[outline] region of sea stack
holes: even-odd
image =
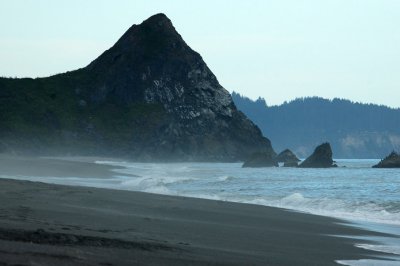
[[[0,104],[2,111],[0,144],[10,150],[21,153],[29,152],[45,155],[89,155],[127,157],[132,160],[163,161],[237,161],[244,160],[257,151],[275,157],[270,141],[262,135],[261,131],[241,112],[237,110],[228,91],[224,89],[198,53],[194,51],[187,45],[166,15],[158,13],[138,25],[133,25],[114,45],[86,67],[73,71],[45,78],[29,79],[18,79],[0,78]]]
[[[299,165],[299,167],[304,168],[324,168],[337,167],[337,165],[333,163],[332,155],[332,151],[331,147],[329,143],[324,143],[320,145],[319,145],[309,157]]]
[[[300,160],[297,157],[291,150],[287,149],[285,149],[285,150],[278,154],[275,160],[279,163],[284,163],[284,167],[297,167]]]
[[[394,151],[382,160],[376,165],[373,166],[373,168],[400,168],[400,154],[399,154]]]

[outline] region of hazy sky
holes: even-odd
[[[170,18],[178,31],[192,48],[198,51],[224,87],[230,91],[237,91],[252,98],[264,97],[268,104],[278,104],[284,101],[305,96],[338,97],[364,102],[370,102],[400,107],[400,1],[396,0],[291,0],[260,1],[222,0],[183,1],[154,0],[132,1],[70,0],[0,0],[0,76],[34,77],[45,76],[86,66],[106,49],[113,45],[122,34],[133,24],[138,24],[153,14],[163,12]]]

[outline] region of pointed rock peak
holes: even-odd
[[[116,53],[124,53],[128,52],[140,54],[152,54],[160,52],[170,51],[176,48],[186,48],[186,44],[174,27],[170,19],[165,14],[159,13],[145,20],[140,24],[131,26],[118,41],[113,48],[117,49]]]
[[[228,92],[219,83],[217,79],[198,53],[192,50],[175,30],[170,20],[163,14],[156,14],[138,25],[133,26],[109,49],[83,69],[35,81],[11,81],[0,86],[4,94],[13,94],[14,88],[27,87],[20,93],[30,93],[30,88],[56,95],[64,95],[65,99],[53,101],[52,97],[37,97],[25,108],[20,108],[16,114],[31,128],[39,128],[41,132],[52,132],[40,138],[40,142],[33,142],[25,147],[25,142],[3,142],[9,140],[0,133],[0,143],[12,151],[24,146],[27,151],[47,151],[51,154],[74,153],[92,154],[104,156],[129,157],[134,160],[157,161],[238,161],[250,157],[255,151],[261,155],[255,158],[254,164],[276,165],[274,159],[276,155],[269,140],[263,136],[260,130],[242,113],[237,110]],[[26,140],[39,138],[33,130],[31,135],[17,129],[8,131],[6,136],[27,136]],[[13,106],[21,106],[20,97],[10,97],[5,114],[14,112]],[[25,118],[24,111],[28,109],[35,111],[33,120]],[[43,118],[40,110],[46,109],[51,116]],[[15,115],[9,115],[5,121],[13,121]],[[76,123],[64,123],[66,117]],[[63,132],[70,132],[72,137],[65,137]],[[61,152],[58,147],[66,147]],[[3,122],[3,111],[1,117]]]
[[[279,162],[284,162],[282,163],[291,162],[298,162],[300,161],[297,157],[291,150],[287,149],[286,149],[280,153],[276,158],[276,161]]]
[[[140,27],[146,31],[151,31],[157,33],[172,33],[176,34],[177,33],[171,21],[165,14],[161,13],[154,15],[145,20],[140,24],[137,26]]]
[[[113,46],[90,64],[87,68],[92,69],[100,68],[100,72],[110,68],[117,69],[113,72],[121,72],[138,67],[151,59],[157,60],[163,64],[170,61],[171,58],[187,58],[187,55],[193,52],[187,45],[179,34],[175,29],[170,19],[164,14],[160,13],[152,16],[144,21],[140,24],[131,26]],[[137,69],[137,71],[142,71],[142,69]]]
[[[314,153],[311,155],[304,161],[299,165],[299,167],[306,168],[322,168],[337,167],[337,165],[333,163],[332,155],[332,151],[331,147],[329,143],[324,143],[315,148]]]
[[[144,21],[143,20],[142,25],[148,24],[153,25],[157,25],[161,27],[162,26],[168,26],[172,25],[172,23],[170,19],[164,14],[163,13],[159,13],[150,17]]]
[[[143,21],[141,24],[137,25],[133,25],[125,34],[126,35],[136,35],[140,32],[142,34],[149,34],[153,33],[160,34],[170,33],[177,34],[177,33],[171,21],[165,14],[161,13],[154,15]]]

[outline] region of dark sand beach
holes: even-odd
[[[105,178],[110,177],[114,174],[111,169],[123,168],[123,167],[103,165],[92,163],[96,160],[101,158],[87,157],[75,157],[67,158],[69,157],[57,158],[44,158],[26,157],[14,156],[0,155],[0,175],[7,176],[7,175],[16,176],[28,176],[51,177],[71,177],[71,176],[87,178]]]
[[[361,241],[337,236],[375,235],[379,234],[343,225],[343,221],[331,218],[294,212],[282,209],[254,205],[135,192],[82,187],[65,186],[6,179],[0,179],[0,265],[309,265],[336,265],[335,260],[346,260],[374,258],[382,254],[353,247]],[[49,159],[21,159],[1,157],[0,162],[1,174],[57,176],[67,175],[73,170],[74,176],[95,177],[104,177],[113,174],[108,166]]]

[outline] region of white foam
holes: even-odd
[[[339,199],[325,198],[313,198],[305,197],[302,193],[298,192],[292,193],[284,197],[278,197],[272,198],[265,195],[246,193],[246,189],[254,189],[265,185],[262,183],[258,185],[258,177],[250,181],[246,181],[248,177],[242,178],[238,177],[243,169],[229,165],[228,166],[213,164],[206,165],[198,164],[154,164],[136,163],[132,164],[123,162],[100,161],[96,163],[101,163],[129,167],[124,169],[115,169],[115,172],[122,174],[136,174],[152,179],[144,182],[151,182],[146,185],[135,183],[134,178],[130,184],[126,183],[120,188],[123,189],[146,191],[158,191],[162,194],[188,196],[255,204],[275,207],[286,208],[309,213],[339,218],[400,225],[400,212],[390,212],[383,207],[374,203],[356,202],[351,202]],[[228,190],[232,184],[244,191],[244,194]],[[189,185],[189,189],[182,187],[173,189],[173,187],[179,183],[185,182]],[[215,181],[220,182],[221,191],[215,191]],[[214,175],[219,171],[227,174],[221,175]],[[270,169],[273,171],[279,171],[282,169]],[[229,171],[224,171],[226,166]],[[150,188],[153,184],[154,188]],[[257,175],[261,174],[256,172]]]
[[[221,176],[217,178],[219,181],[231,181],[237,178],[233,176]]]
[[[366,204],[349,203],[342,200],[326,198],[317,199],[307,198],[300,193],[294,193],[280,199],[266,199],[260,198],[249,201],[248,203],[258,204],[275,207],[286,208],[314,214],[345,219],[350,219],[360,221],[365,221],[382,223],[400,225],[400,212],[389,212],[382,207],[372,203]]]
[[[375,260],[363,259],[361,260],[341,260],[335,261],[338,263],[342,265],[353,266],[398,266],[400,265],[400,261],[379,260]]]
[[[376,251],[381,252],[388,253],[396,255],[400,255],[400,246],[394,245],[381,245],[363,244],[357,244],[356,247],[362,248],[364,249]],[[400,266],[400,261],[399,264]]]
[[[97,160],[99,161],[95,161],[94,163],[99,164],[111,165],[118,166],[125,166],[130,167],[128,166],[133,164],[129,163],[128,163],[124,161],[113,161],[101,160]]]
[[[202,199],[217,200],[223,201],[225,200],[217,195],[203,194],[184,193],[180,193],[179,196],[182,196],[196,198]]]
[[[120,189],[131,190],[147,192],[169,195],[173,195],[174,193],[169,190],[166,185],[169,182],[164,182],[164,179],[160,178],[133,178],[125,181],[121,182],[120,187]]]

